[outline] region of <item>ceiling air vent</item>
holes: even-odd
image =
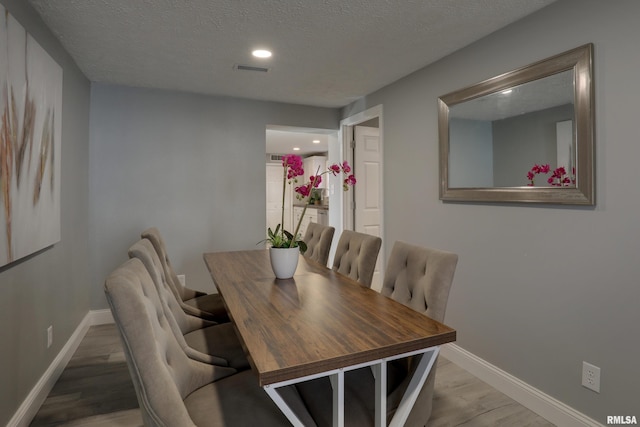
[[[234,64],[234,69],[242,71],[246,71],[261,72],[265,73],[269,71],[269,69],[268,68],[253,66],[236,64],[235,66]]]

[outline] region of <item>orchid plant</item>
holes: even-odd
[[[314,189],[318,188],[322,181],[322,175],[329,174],[335,176],[342,174],[346,176],[343,180],[343,190],[348,191],[349,187],[356,184],[356,179],[348,162],[344,162],[341,164],[333,164],[321,173],[319,167],[315,174],[311,176],[308,182],[294,188],[295,193],[298,200],[304,201],[304,208],[293,233],[284,229],[285,198],[286,186],[298,183],[298,177],[304,177],[303,160],[301,156],[292,154],[284,155],[282,160],[283,172],[283,189],[281,222],[276,226],[275,230],[268,228],[267,233],[268,237],[264,241],[269,242],[273,248],[289,248],[298,247],[303,254],[308,248],[299,233],[302,222],[308,206],[311,201]]]
[[[572,176],[568,175],[565,167],[561,166],[553,170],[552,175],[547,179],[548,185],[560,187],[567,187],[575,184],[575,168],[572,168]],[[535,175],[542,174],[546,174],[550,172],[550,164],[541,165],[535,164],[527,174],[527,178],[529,182],[528,186],[534,186]]]

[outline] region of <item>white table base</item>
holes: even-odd
[[[277,389],[289,385],[324,377],[329,375],[333,391],[333,427],[344,427],[344,372],[370,366],[375,378],[375,394],[376,402],[375,427],[386,427],[387,399],[386,393],[387,385],[387,362],[402,358],[421,354],[423,355],[413,375],[393,418],[388,427],[402,427],[406,421],[427,378],[439,353],[439,345],[425,349],[419,350],[342,368],[268,385],[263,388],[291,423],[294,427],[305,427],[298,417],[281,396]]]

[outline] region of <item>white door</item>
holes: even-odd
[[[381,237],[382,229],[382,205],[381,195],[382,177],[382,152],[378,128],[359,126],[354,127],[354,170],[357,182],[354,188],[355,205],[354,216],[354,227],[355,231]],[[383,256],[382,249],[377,261],[372,283],[372,288],[380,291],[382,284],[382,276]]]

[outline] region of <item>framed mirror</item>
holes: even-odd
[[[440,199],[446,201],[510,202],[593,205],[595,201],[594,192],[594,109],[592,65],[593,45],[588,44],[440,97],[438,101],[439,151],[440,159]]]

